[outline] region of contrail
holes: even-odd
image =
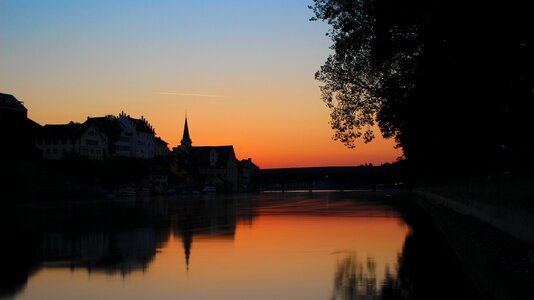
[[[205,94],[189,93],[185,93],[167,92],[158,92],[155,94],[166,95],[187,96],[198,97],[202,97],[221,98],[225,98],[228,96],[221,95]]]

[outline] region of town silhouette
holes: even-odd
[[[111,3],[104,1],[51,3],[7,0],[0,5],[0,236],[0,299],[178,299],[534,299],[534,160],[530,103],[534,102],[534,19],[528,2],[335,0],[283,1],[174,1]]]

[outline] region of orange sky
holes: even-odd
[[[309,1],[233,1],[229,3],[217,1],[187,2],[161,0],[156,6],[149,1],[134,0],[127,2],[89,1],[70,1],[53,4],[43,1],[4,1],[0,2],[0,92],[12,94],[26,104],[30,117],[40,124],[82,122],[89,116],[118,115],[122,110],[134,117],[144,116],[155,128],[157,133],[172,146],[176,146],[182,135],[184,116],[187,111],[193,145],[234,145],[238,159],[250,158],[262,168],[375,164],[394,161],[402,152],[393,148],[394,142],[380,139],[354,149],[346,149],[341,143],[332,141],[328,110],[320,99],[319,84],[313,76],[330,53],[330,40],[323,35],[329,29],[326,25],[310,21]]]
[[[40,124],[65,123],[71,120],[82,122],[89,116],[100,116],[111,113],[116,115],[122,110],[134,117],[144,116],[156,128],[156,133],[169,143],[171,149],[179,143],[182,136],[184,118],[187,110],[190,134],[194,145],[233,145],[238,159],[250,158],[262,168],[359,165],[366,163],[380,164],[384,162],[393,162],[402,152],[394,148],[393,140],[385,140],[379,137],[369,144],[360,144],[354,149],[349,149],[339,142],[331,140],[332,132],[328,123],[329,113],[320,100],[317,89],[314,96],[306,96],[278,101],[269,101],[267,96],[247,95],[224,98],[204,98],[155,94],[146,96],[153,100],[144,102],[141,97],[127,103],[116,101],[108,106],[88,106],[84,108],[68,103],[61,108],[43,107],[33,108],[41,104],[28,98],[21,98],[29,109],[29,116]],[[312,88],[317,88],[316,82],[311,81]],[[253,102],[249,98],[260,99]],[[42,101],[44,107],[48,101]],[[300,106],[308,106],[302,110]]]

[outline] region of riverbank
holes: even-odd
[[[444,237],[450,244],[458,256],[463,266],[481,291],[489,299],[534,299],[534,250],[532,242],[532,224],[534,217],[531,212],[515,210],[459,197],[445,197],[436,193],[423,190],[419,190],[414,193],[414,202],[428,214],[434,221]]]

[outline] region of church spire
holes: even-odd
[[[180,141],[182,149],[187,149],[191,147],[192,145],[192,141],[190,137],[188,128],[187,115],[185,117],[185,121],[183,135],[181,142]]]

